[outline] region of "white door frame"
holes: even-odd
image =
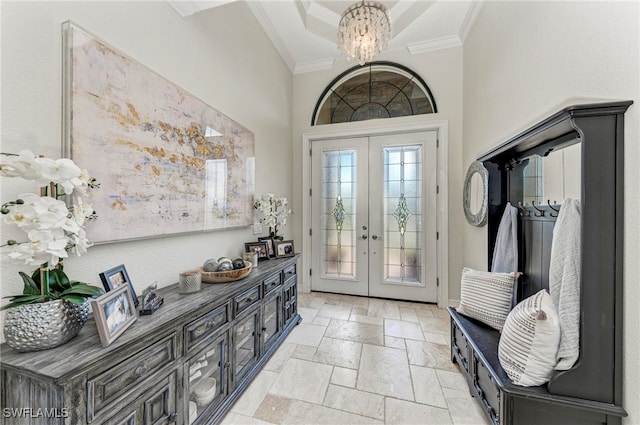
[[[304,293],[310,293],[310,281],[309,276],[311,265],[311,241],[308,236],[311,228],[311,205],[309,192],[311,187],[311,143],[315,140],[324,139],[371,136],[426,131],[436,131],[438,136],[437,163],[438,163],[437,182],[439,189],[437,200],[437,230],[439,237],[437,244],[437,259],[439,283],[438,292],[438,306],[442,308],[449,306],[448,285],[448,160],[448,120],[425,121],[421,115],[421,121],[416,123],[390,124],[365,122],[349,123],[353,125],[340,125],[338,129],[331,129],[326,126],[307,132],[302,135],[302,228],[302,256],[301,285],[300,290]]]

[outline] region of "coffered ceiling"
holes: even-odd
[[[200,12],[236,1],[245,1],[252,12],[292,72],[296,74],[329,68],[337,61],[344,60],[336,45],[338,26],[342,13],[357,0],[167,0],[170,5],[184,18]],[[430,51],[462,45],[482,6],[483,0],[383,0],[378,2],[386,7],[391,18],[392,36],[386,51],[406,49],[412,54],[418,54]]]

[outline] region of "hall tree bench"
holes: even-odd
[[[179,295],[177,284],[158,290],[159,295],[164,297],[164,305],[152,315],[142,316],[122,335],[105,349],[101,345],[93,318],[89,320],[76,338],[57,348],[38,352],[20,353],[3,344],[1,348],[2,411],[1,420],[3,424],[127,424],[211,424],[219,422],[291,331],[302,320],[297,311],[297,277],[296,264],[299,254],[294,257],[264,261],[243,280],[222,284],[203,284],[200,292]]]
[[[513,384],[498,361],[499,332],[460,314],[453,308],[448,308],[451,318],[451,359],[459,364],[471,392],[493,424],[570,425],[620,424],[626,413],[622,406],[623,298],[622,290],[623,238],[624,114],[632,101],[572,105],[563,109],[479,157],[488,172],[488,263],[490,268],[499,224],[507,202],[515,206],[524,204],[525,178],[524,169],[533,155],[545,157],[551,152],[579,143],[581,149],[582,239],[581,243],[580,358],[570,370],[555,373],[548,384],[535,387],[522,387]],[[517,282],[517,302],[549,287],[549,269],[553,228],[556,214],[550,206],[521,206],[518,227],[519,263],[523,276]]]

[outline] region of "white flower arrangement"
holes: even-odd
[[[20,271],[25,287],[23,294],[14,296],[8,307],[53,300],[61,298],[76,303],[82,303],[87,296],[99,295],[103,290],[84,283],[70,281],[63,271],[62,259],[67,258],[69,251],[79,255],[86,253],[91,244],[87,238],[84,226],[88,220],[96,218],[96,214],[91,205],[84,202],[78,194],[85,195],[88,188],[96,188],[100,185],[91,177],[87,171],[79,168],[72,160],[64,158],[55,160],[36,156],[30,150],[23,150],[18,154],[0,153],[0,176],[13,178],[17,177],[32,181],[40,186],[40,193],[26,193],[19,195],[18,199],[3,204],[0,211],[4,215],[6,224],[14,225],[26,234],[26,240],[18,241],[11,239],[1,246],[9,248],[8,257],[14,263],[38,267],[31,277]],[[70,207],[60,198],[74,194],[72,205]]]
[[[261,223],[269,227],[269,231],[270,235],[275,237],[278,236],[278,231],[279,227],[284,227],[287,223],[287,217],[292,214],[292,210],[288,208],[288,201],[286,197],[280,197],[276,198],[274,194],[270,193],[266,193],[257,198],[254,204],[254,208],[260,212],[263,216],[260,220]]]
[[[84,228],[86,221],[95,217],[95,213],[91,205],[83,202],[80,196],[74,196],[72,208],[68,208],[66,203],[57,198],[77,192],[86,195],[86,189],[99,186],[86,170],[81,170],[72,160],[64,158],[56,160],[34,156],[30,150],[23,150],[17,155],[2,154],[0,166],[0,175],[4,177],[18,177],[33,181],[42,187],[40,195],[33,193],[22,193],[17,200],[3,204],[1,212],[5,216],[5,223],[14,225],[27,234],[27,240],[22,242],[11,240],[6,243],[12,248],[8,255],[13,262],[37,267],[46,262],[49,268],[54,268],[62,258],[68,258],[68,251],[75,252],[78,256],[85,253],[91,245],[87,239]]]

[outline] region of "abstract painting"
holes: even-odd
[[[71,22],[65,22],[63,26],[65,59],[63,97],[65,153],[98,180],[100,188],[89,192],[89,198],[99,218],[87,226],[87,235],[92,242],[99,243],[232,228],[251,225],[253,218],[253,202],[255,181],[254,134],[247,129],[176,85],[106,44]]]

